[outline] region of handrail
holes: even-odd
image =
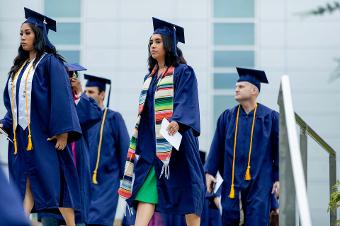
[[[315,141],[326,151],[331,155],[334,156],[336,156],[336,151],[322,138],[301,118],[296,112],[295,114],[295,118],[298,125]]]
[[[285,156],[285,160],[287,164],[291,165],[288,170],[292,170],[292,172],[295,190],[298,195],[296,196],[298,209],[301,222],[301,226],[312,226],[312,224],[310,212],[304,173],[300,149],[296,128],[296,122],[295,115],[293,107],[291,91],[289,77],[285,75],[281,79],[281,84],[279,96],[278,103],[280,107],[280,117],[281,121],[280,126],[284,125],[284,128],[280,128],[280,133],[283,129],[287,129],[286,130],[283,136],[288,142],[288,147],[284,150],[280,150],[280,157],[283,151],[287,151],[287,156]],[[288,199],[288,197],[284,197],[284,199]],[[287,193],[285,195],[289,196]]]

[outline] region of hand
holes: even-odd
[[[70,78],[71,86],[74,96],[75,94],[78,98],[80,96],[82,92],[82,88],[80,80],[76,78]]]
[[[219,210],[221,208],[220,204],[221,206],[221,197],[217,196],[219,197],[215,197],[213,201],[214,201],[214,203]]]
[[[55,148],[58,150],[64,150],[67,144],[68,134],[69,133],[62,133],[64,134],[60,134],[47,139],[49,141],[56,139],[57,140],[56,143]]]
[[[172,136],[179,130],[179,126],[177,122],[175,121],[173,121],[168,125],[167,130],[169,135]]]
[[[280,190],[280,186],[279,181],[277,181],[273,184],[272,193],[273,194],[274,194],[276,198],[279,197]]]
[[[206,182],[207,190],[210,194],[211,193],[213,192],[213,187],[214,185],[217,181],[215,177],[207,173],[205,174],[206,178]]]

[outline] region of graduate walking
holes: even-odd
[[[261,87],[261,83],[268,83],[265,72],[261,71],[241,68],[237,68],[239,79],[236,84],[235,94],[235,98],[240,104],[224,111],[220,116],[217,122],[217,126],[205,167],[207,188],[211,192],[215,178],[216,173],[219,172],[223,178],[221,195],[222,209],[222,220],[224,226],[238,226],[240,219],[240,210],[239,201],[241,197],[242,207],[244,212],[245,226],[268,226],[272,194],[273,192],[277,197],[279,193],[279,164],[278,160],[279,130],[279,114],[275,111],[257,102],[257,98],[260,93]]]
[[[135,226],[147,226],[155,211],[168,214],[186,215],[187,226],[199,226],[205,197],[204,173],[199,154],[198,137],[200,133],[200,120],[197,82],[194,70],[186,64],[181,51],[177,46],[178,41],[184,43],[184,28],[153,17],[154,32],[149,39],[149,73],[145,76],[142,90],[140,95],[138,116],[131,140],[125,168],[125,174],[120,186],[119,193],[122,197],[127,198],[128,205],[137,209]],[[171,136],[178,132],[183,136],[178,151],[160,134],[160,128],[163,119],[167,119],[170,123],[167,128],[167,133]]]
[[[25,16],[27,20],[21,25],[20,33],[21,41],[17,56],[10,71],[4,92],[4,102],[7,112],[0,126],[4,128],[11,136],[13,143],[9,143],[9,164],[10,180],[18,189],[24,204],[24,208],[27,214],[33,211],[42,211],[61,212],[68,226],[75,226],[74,212],[81,209],[78,178],[71,151],[67,144],[78,139],[81,135],[81,130],[72,96],[69,79],[61,57],[57,53],[55,47],[49,42],[47,34],[48,30],[56,30],[56,21],[29,9],[25,8]]]
[[[106,86],[111,84],[110,80],[91,75],[85,74],[86,83],[85,92],[90,99],[94,99],[101,110],[101,115],[100,120],[90,127],[86,132],[87,137],[91,172],[90,191],[90,197],[87,222],[87,225],[106,226],[112,226],[115,218],[118,201],[118,191],[120,179],[123,177],[124,170],[124,166],[129,144],[129,137],[124,120],[120,113],[109,109],[110,91],[111,85],[108,94],[107,103],[105,107],[104,102],[106,91]],[[78,102],[77,109],[80,104]]]

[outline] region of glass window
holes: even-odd
[[[80,4],[80,0],[71,0],[73,1],[67,0],[45,0],[44,3],[45,11],[45,15],[52,18],[55,17],[80,17],[80,13],[81,9]]]
[[[214,89],[234,89],[235,87],[236,82],[238,78],[239,77],[237,73],[214,73]]]
[[[254,0],[214,0],[214,17],[234,17],[249,18],[253,18],[254,16]]]
[[[215,127],[216,125],[217,120],[221,113],[227,109],[229,109],[237,105],[237,103],[234,98],[234,96],[228,95],[215,95],[214,98],[214,123]]]
[[[214,67],[237,67],[235,66],[244,67],[254,67],[255,56],[254,51],[214,51]]]
[[[49,33],[49,37],[51,41],[54,45],[62,44],[63,45],[67,44],[68,45],[80,45],[80,23],[58,23],[57,26],[57,32],[50,31]]]
[[[254,45],[254,23],[215,23],[214,26],[214,44],[217,45]]]
[[[60,55],[62,55],[65,59],[67,62],[72,63],[79,63],[80,61],[80,51],[75,51],[65,50],[62,50],[58,51]]]

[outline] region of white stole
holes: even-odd
[[[10,99],[11,106],[13,103],[12,110],[13,126],[14,130],[19,124],[25,131],[30,121],[31,109],[31,101],[32,83],[36,68],[45,55],[45,52],[35,66],[33,66],[34,60],[33,60],[28,64],[23,73],[19,86],[19,91],[20,92],[16,93],[16,88],[18,80],[20,74],[22,69],[18,72],[14,82],[11,78],[9,79],[8,84],[8,92]],[[14,95],[12,98],[12,86],[14,89]],[[18,94],[18,108],[17,106],[16,97]],[[26,94],[27,96],[27,103],[27,107],[26,105]],[[26,79],[27,81],[27,88],[26,85]],[[28,110],[26,112],[26,106]],[[14,85],[13,87],[13,81]],[[13,99],[11,99],[14,98],[14,102]]]

